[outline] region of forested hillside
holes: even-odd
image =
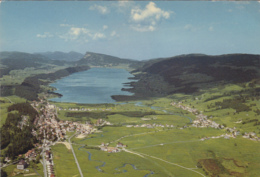
[[[131,89],[125,89],[135,93],[136,98],[141,97],[145,98],[160,96],[164,96],[175,93],[180,93],[193,94],[209,88],[211,88],[217,85],[221,85],[230,83],[237,84],[242,84],[256,79],[259,83],[260,71],[260,55],[238,54],[223,55],[217,56],[212,56],[197,54],[191,54],[189,55],[183,55],[169,58],[147,61],[143,66],[132,72],[138,80],[138,82],[133,82],[129,84],[135,88]],[[135,97],[114,97],[117,99],[133,99]]]
[[[8,109],[8,115],[5,124],[2,126],[1,131],[1,149],[7,148],[5,152],[5,156],[7,156],[13,159],[18,155],[26,152],[30,149],[33,148],[33,144],[37,142],[36,138],[34,137],[33,136],[31,132],[33,127],[33,122],[36,117],[38,114],[36,110],[28,103],[19,103],[17,104],[11,105]],[[25,122],[23,127],[22,122]],[[21,116],[25,116],[24,118]]]
[[[143,62],[135,60],[125,59],[123,59],[116,57],[108,55],[95,53],[91,52],[87,52],[83,58],[76,63],[79,65],[87,65],[97,67],[108,67],[127,66],[131,68],[135,68],[140,67],[143,63]]]

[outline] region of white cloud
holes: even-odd
[[[112,37],[116,36],[117,35],[116,31],[112,31],[110,35]]]
[[[71,29],[70,27],[69,35],[73,38],[71,39],[76,39],[81,35],[89,35],[90,33],[91,32],[87,29],[85,28],[81,28],[73,27]]]
[[[76,40],[79,39],[80,36],[81,38],[82,39],[86,40],[87,36],[89,36],[90,32],[89,30],[85,28],[71,27],[67,33],[59,36],[61,38],[65,40],[66,41],[72,40]]]
[[[151,25],[142,25],[138,24],[136,25],[132,25],[131,28],[136,31],[140,32],[144,32],[153,31],[155,30],[155,27]]]
[[[37,34],[36,37],[41,38],[46,38],[53,37],[53,35],[48,32],[44,32],[44,34]]]
[[[65,40],[66,41],[82,41],[87,42],[91,39],[94,40],[103,39],[101,38],[106,38],[106,35],[102,33],[98,32],[92,32],[91,30],[84,28],[75,27],[71,27],[68,32],[62,35],[59,35],[60,38]]]
[[[215,30],[214,29],[211,25],[209,28],[209,32],[210,30],[211,32]]]
[[[103,30],[105,30],[109,27],[107,25],[103,25]]]
[[[148,18],[150,21],[152,17],[152,20],[160,20],[162,18],[168,19],[170,16],[170,12],[164,11],[162,9],[158,8],[154,2],[149,2],[151,3],[147,4],[145,9],[143,10],[142,10],[139,8],[135,8],[131,10],[131,17],[133,21],[140,21],[147,20]]]
[[[131,25],[132,29],[142,32],[149,31],[153,31],[156,29],[157,23],[161,21],[163,19],[169,19],[172,12],[173,11],[165,11],[155,6],[157,5],[153,2],[149,2],[144,9],[140,9],[139,7],[134,7],[136,8],[131,9],[131,16],[130,18],[131,20],[134,24]]]
[[[89,10],[97,10],[99,13],[103,14],[105,14],[109,13],[109,9],[105,6],[96,5],[96,4],[92,6],[90,6]]]
[[[105,34],[97,32],[97,33],[91,35],[92,39],[95,40],[99,39],[106,38]]]

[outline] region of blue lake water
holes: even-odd
[[[123,69],[107,68],[91,68],[89,70],[72,74],[59,80],[49,85],[58,89],[55,92],[62,94],[63,96],[59,98],[54,98],[50,99],[51,101],[62,102],[88,103],[94,104],[99,103],[113,103],[116,101],[111,98],[112,95],[132,95],[132,93],[120,90],[123,88],[127,88],[124,83],[133,81],[128,79],[129,77],[133,77],[133,75]]]

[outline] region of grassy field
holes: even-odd
[[[102,128],[101,132],[89,135],[85,138],[83,139],[73,138],[72,141],[79,144],[96,145],[101,145],[102,142],[106,143],[113,142],[112,146],[115,146],[117,142],[118,139],[124,136],[137,134],[144,133],[148,133],[157,131],[153,129],[141,128],[136,128],[118,127],[107,127],[109,126]]]
[[[36,68],[26,68],[22,70],[23,69],[17,70],[12,70],[8,75],[4,75],[4,76],[0,78],[0,85],[16,85],[21,84],[24,80],[26,78],[33,75],[45,73],[49,73],[57,71],[57,70],[66,68],[66,66],[63,66],[49,65],[47,70],[43,65],[43,67],[42,69]]]
[[[115,153],[108,153],[95,150],[89,149],[80,148],[79,146],[74,146],[79,149],[76,153],[84,175],[89,176],[120,176],[130,176],[128,177],[135,176],[146,176],[144,175],[160,177],[166,176],[178,176],[179,173],[176,175],[176,168],[173,166],[166,163],[162,163],[156,160],[149,158],[143,158],[139,156],[125,152]],[[193,174],[188,171],[186,175]]]
[[[214,121],[220,124],[224,124],[229,127],[235,127],[243,133],[244,131],[259,133],[259,126],[253,126],[255,122],[241,123],[255,118],[260,121],[260,117],[254,112],[260,105],[260,101],[248,99],[242,104],[249,106],[251,110],[247,111],[235,112],[235,109],[231,108],[220,109],[214,105],[218,102],[222,102],[227,99],[233,99],[238,94],[230,95],[229,93],[234,91],[239,92],[248,88],[235,85],[228,85],[221,87],[217,87],[205,92],[195,95],[176,94],[163,98],[116,104],[101,104],[95,105],[87,104],[65,103],[53,103],[58,107],[64,109],[57,112],[59,119],[85,122],[87,120],[95,123],[97,118],[104,118],[115,126],[110,126],[98,127],[98,131],[82,139],[72,138],[73,146],[84,176],[130,176],[151,176],[160,177],[171,176],[175,177],[184,176],[213,176],[226,177],[230,176],[243,177],[257,176],[260,172],[260,155],[259,150],[260,146],[259,142],[249,140],[241,137],[227,139],[223,138],[213,139],[202,141],[200,139],[206,137],[210,137],[222,135],[227,133],[225,129],[201,128],[196,128],[192,127],[182,128],[186,125],[191,125],[191,120],[197,119],[195,115],[184,110],[172,106],[171,103],[181,101],[183,105],[197,109]],[[80,176],[71,151],[66,148],[63,144],[58,144],[52,147],[52,151],[54,155],[55,172],[57,176]],[[109,147],[115,147],[119,141],[127,145],[126,151],[122,151],[118,153],[109,153],[94,149],[90,149],[94,146],[98,146],[102,143],[110,143]],[[126,127],[126,125],[141,125],[144,124],[172,125],[175,127],[156,127],[152,128],[140,127]],[[97,117],[84,116],[83,111],[72,111],[68,108],[88,109],[89,115]],[[8,99],[1,97],[4,106],[1,105],[1,109],[7,108],[9,104]],[[14,102],[25,101],[15,97],[9,97]],[[81,113],[76,117],[68,117],[69,113]],[[7,113],[1,110],[1,116]],[[6,168],[9,173],[13,170]],[[68,136],[75,134],[72,131]],[[145,114],[152,112],[156,114]]]
[[[235,114],[230,114],[235,109],[221,109],[209,108],[208,105],[225,100],[234,98],[225,94],[231,91],[241,91],[242,87],[234,85],[230,85],[225,87],[212,89],[208,92],[193,96],[180,94],[158,99],[135,102],[131,102],[115,105],[97,105],[93,106],[89,105],[68,103],[55,103],[57,106],[65,108],[82,108],[97,109],[92,111],[101,112],[104,108],[118,113],[107,116],[107,120],[113,124],[122,126],[107,126],[103,127],[97,132],[82,139],[74,138],[71,140],[76,144],[85,144],[87,148],[84,148],[79,145],[74,145],[74,149],[76,153],[84,175],[95,176],[144,176],[148,174],[148,176],[218,176],[222,177],[233,176],[256,176],[260,173],[259,166],[260,162],[259,143],[245,139],[240,136],[235,139],[227,139],[221,138],[202,141],[200,139],[204,137],[209,137],[223,135],[227,131],[210,128],[191,128],[179,129],[185,125],[190,125],[190,120],[195,120],[196,116],[184,110],[175,107],[170,104],[174,101],[183,101],[183,105],[196,108],[204,114],[212,117],[211,119],[221,124],[225,124],[230,127],[236,126],[240,131],[255,131],[250,123],[246,124],[236,123],[240,119],[244,120],[247,117],[255,116],[254,111],[242,112]],[[93,149],[88,149],[88,147],[97,146],[103,143],[110,143],[110,147],[115,147],[118,141],[127,145],[127,149],[137,154],[132,154],[128,152],[113,153],[109,153]],[[157,115],[146,115],[142,117],[135,117],[120,114],[125,111],[137,111],[142,112],[155,111]],[[160,127],[154,128],[143,128],[125,127],[129,125],[154,124],[174,125],[173,128]],[[89,117],[77,118],[65,117],[67,111],[58,111],[62,119],[87,120]],[[260,106],[258,101],[248,101],[244,104],[251,105],[252,110]],[[96,120],[90,119],[94,122]]]
[[[202,93],[195,96],[190,96],[181,94],[177,95],[171,96],[174,101],[183,101],[183,105],[190,106],[188,107],[193,107],[203,112],[203,114],[209,116],[214,121],[220,124],[225,124],[229,127],[236,127],[242,132],[254,132],[260,135],[260,130],[259,126],[255,126],[254,124],[257,120],[260,121],[260,115],[257,115],[255,111],[260,107],[260,101],[255,98],[249,95],[250,91],[250,87],[243,87],[236,85],[225,85],[227,86],[217,87]],[[223,102],[226,98],[231,100],[236,97],[249,97],[241,104],[248,106],[250,110],[248,111],[237,112],[234,108],[221,108],[214,105],[218,102]],[[255,121],[251,122],[249,121],[255,118]],[[260,88],[260,84],[255,87]],[[237,102],[233,104],[238,104]]]
[[[0,97],[0,102],[1,100],[0,107],[0,126],[1,128],[3,124],[4,124],[7,117],[8,111],[7,113],[7,108],[11,105],[15,103],[19,103],[26,102],[26,100],[22,98],[15,96],[9,96],[5,97]]]
[[[195,168],[199,160],[204,159],[215,159],[221,163],[227,171],[232,172],[237,172],[242,173],[237,176],[257,176],[260,172],[259,168],[260,156],[258,149],[259,149],[259,143],[250,141],[243,139],[232,139],[228,140],[224,139],[214,139],[202,142],[179,143],[169,144],[162,146],[157,146],[146,148],[135,149],[135,151],[161,158],[168,161],[172,162],[191,168]],[[235,161],[242,167],[237,167],[231,159]],[[223,171],[218,173],[224,175],[225,170],[221,170]],[[243,144],[246,143],[246,145]]]
[[[68,150],[65,145],[61,144],[56,144],[56,145],[52,147],[52,151],[54,158],[54,163],[55,175],[60,177],[64,176],[65,177],[72,176],[70,177],[79,175],[78,169],[77,167],[72,153],[71,150]]]
[[[36,164],[33,169],[31,165],[27,168],[30,171],[26,172],[22,171],[24,170],[19,170],[17,169],[17,165],[11,165],[4,168],[3,168],[5,172],[6,172],[8,176],[13,176],[22,177],[26,175],[33,177],[37,177],[45,175],[43,173],[43,167],[41,163]]]
[[[225,130],[220,130],[209,128],[189,128],[181,130],[176,129],[140,134],[136,128],[129,128],[124,130],[122,127],[110,129],[104,129],[103,136],[93,134],[91,139],[76,140],[72,139],[77,143],[82,144],[97,145],[101,142],[107,142],[111,140],[110,136],[115,139],[119,137],[119,136],[112,135],[119,131],[121,137],[132,131],[132,133],[137,133],[137,135],[126,137],[119,141],[127,145],[128,150],[145,155],[143,157],[125,152],[115,153],[111,154],[97,150],[81,148],[81,146],[74,146],[74,148],[84,174],[92,176],[113,176],[121,165],[122,168],[125,164],[134,164],[139,169],[147,170],[151,170],[155,173],[151,176],[183,176],[187,175],[192,176],[202,176],[195,172],[187,169],[192,169],[203,174],[213,174],[212,170],[206,173],[201,168],[197,168],[198,162],[204,162],[212,160],[216,161],[218,163],[207,163],[204,168],[210,168],[210,165],[216,168],[221,167],[216,173],[220,176],[229,176],[234,173],[238,176],[257,176],[260,172],[259,163],[260,165],[260,154],[258,150],[260,147],[259,143],[242,138],[230,139],[218,138],[220,139],[212,139],[204,141],[200,141],[200,137],[211,136],[215,136],[223,134]],[[131,169],[132,165],[128,165],[130,169],[129,168],[125,174],[126,176],[130,175],[145,176],[140,171]],[[89,160],[89,153],[91,153],[91,160]],[[100,166],[101,172],[96,168]],[[113,142],[110,146],[116,146]],[[105,161],[105,167],[101,166]],[[117,174],[117,176],[121,176],[121,174]]]

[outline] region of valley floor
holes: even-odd
[[[230,85],[225,87],[213,89],[200,95],[192,96],[180,94],[157,99],[111,104],[101,104],[95,105],[87,104],[65,103],[50,102],[49,108],[55,105],[58,120],[75,122],[79,125],[87,124],[91,129],[90,133],[85,134],[74,131],[68,132],[64,140],[60,140],[51,147],[53,158],[55,175],[61,177],[74,176],[112,176],[125,176],[160,177],[171,176],[176,177],[185,176],[198,177],[202,176],[223,177],[233,176],[240,177],[258,176],[260,172],[260,158],[259,125],[260,117],[257,111],[260,104],[257,99],[246,98],[242,103],[236,103],[251,109],[246,111],[243,107],[224,107],[225,100],[236,99],[236,94],[228,95],[227,93],[235,90],[240,91],[245,88],[234,85]],[[16,100],[11,98],[1,98],[7,106]],[[13,173],[15,166],[6,167],[9,176]],[[74,157],[71,147],[75,153]],[[80,175],[79,168],[82,174]]]

